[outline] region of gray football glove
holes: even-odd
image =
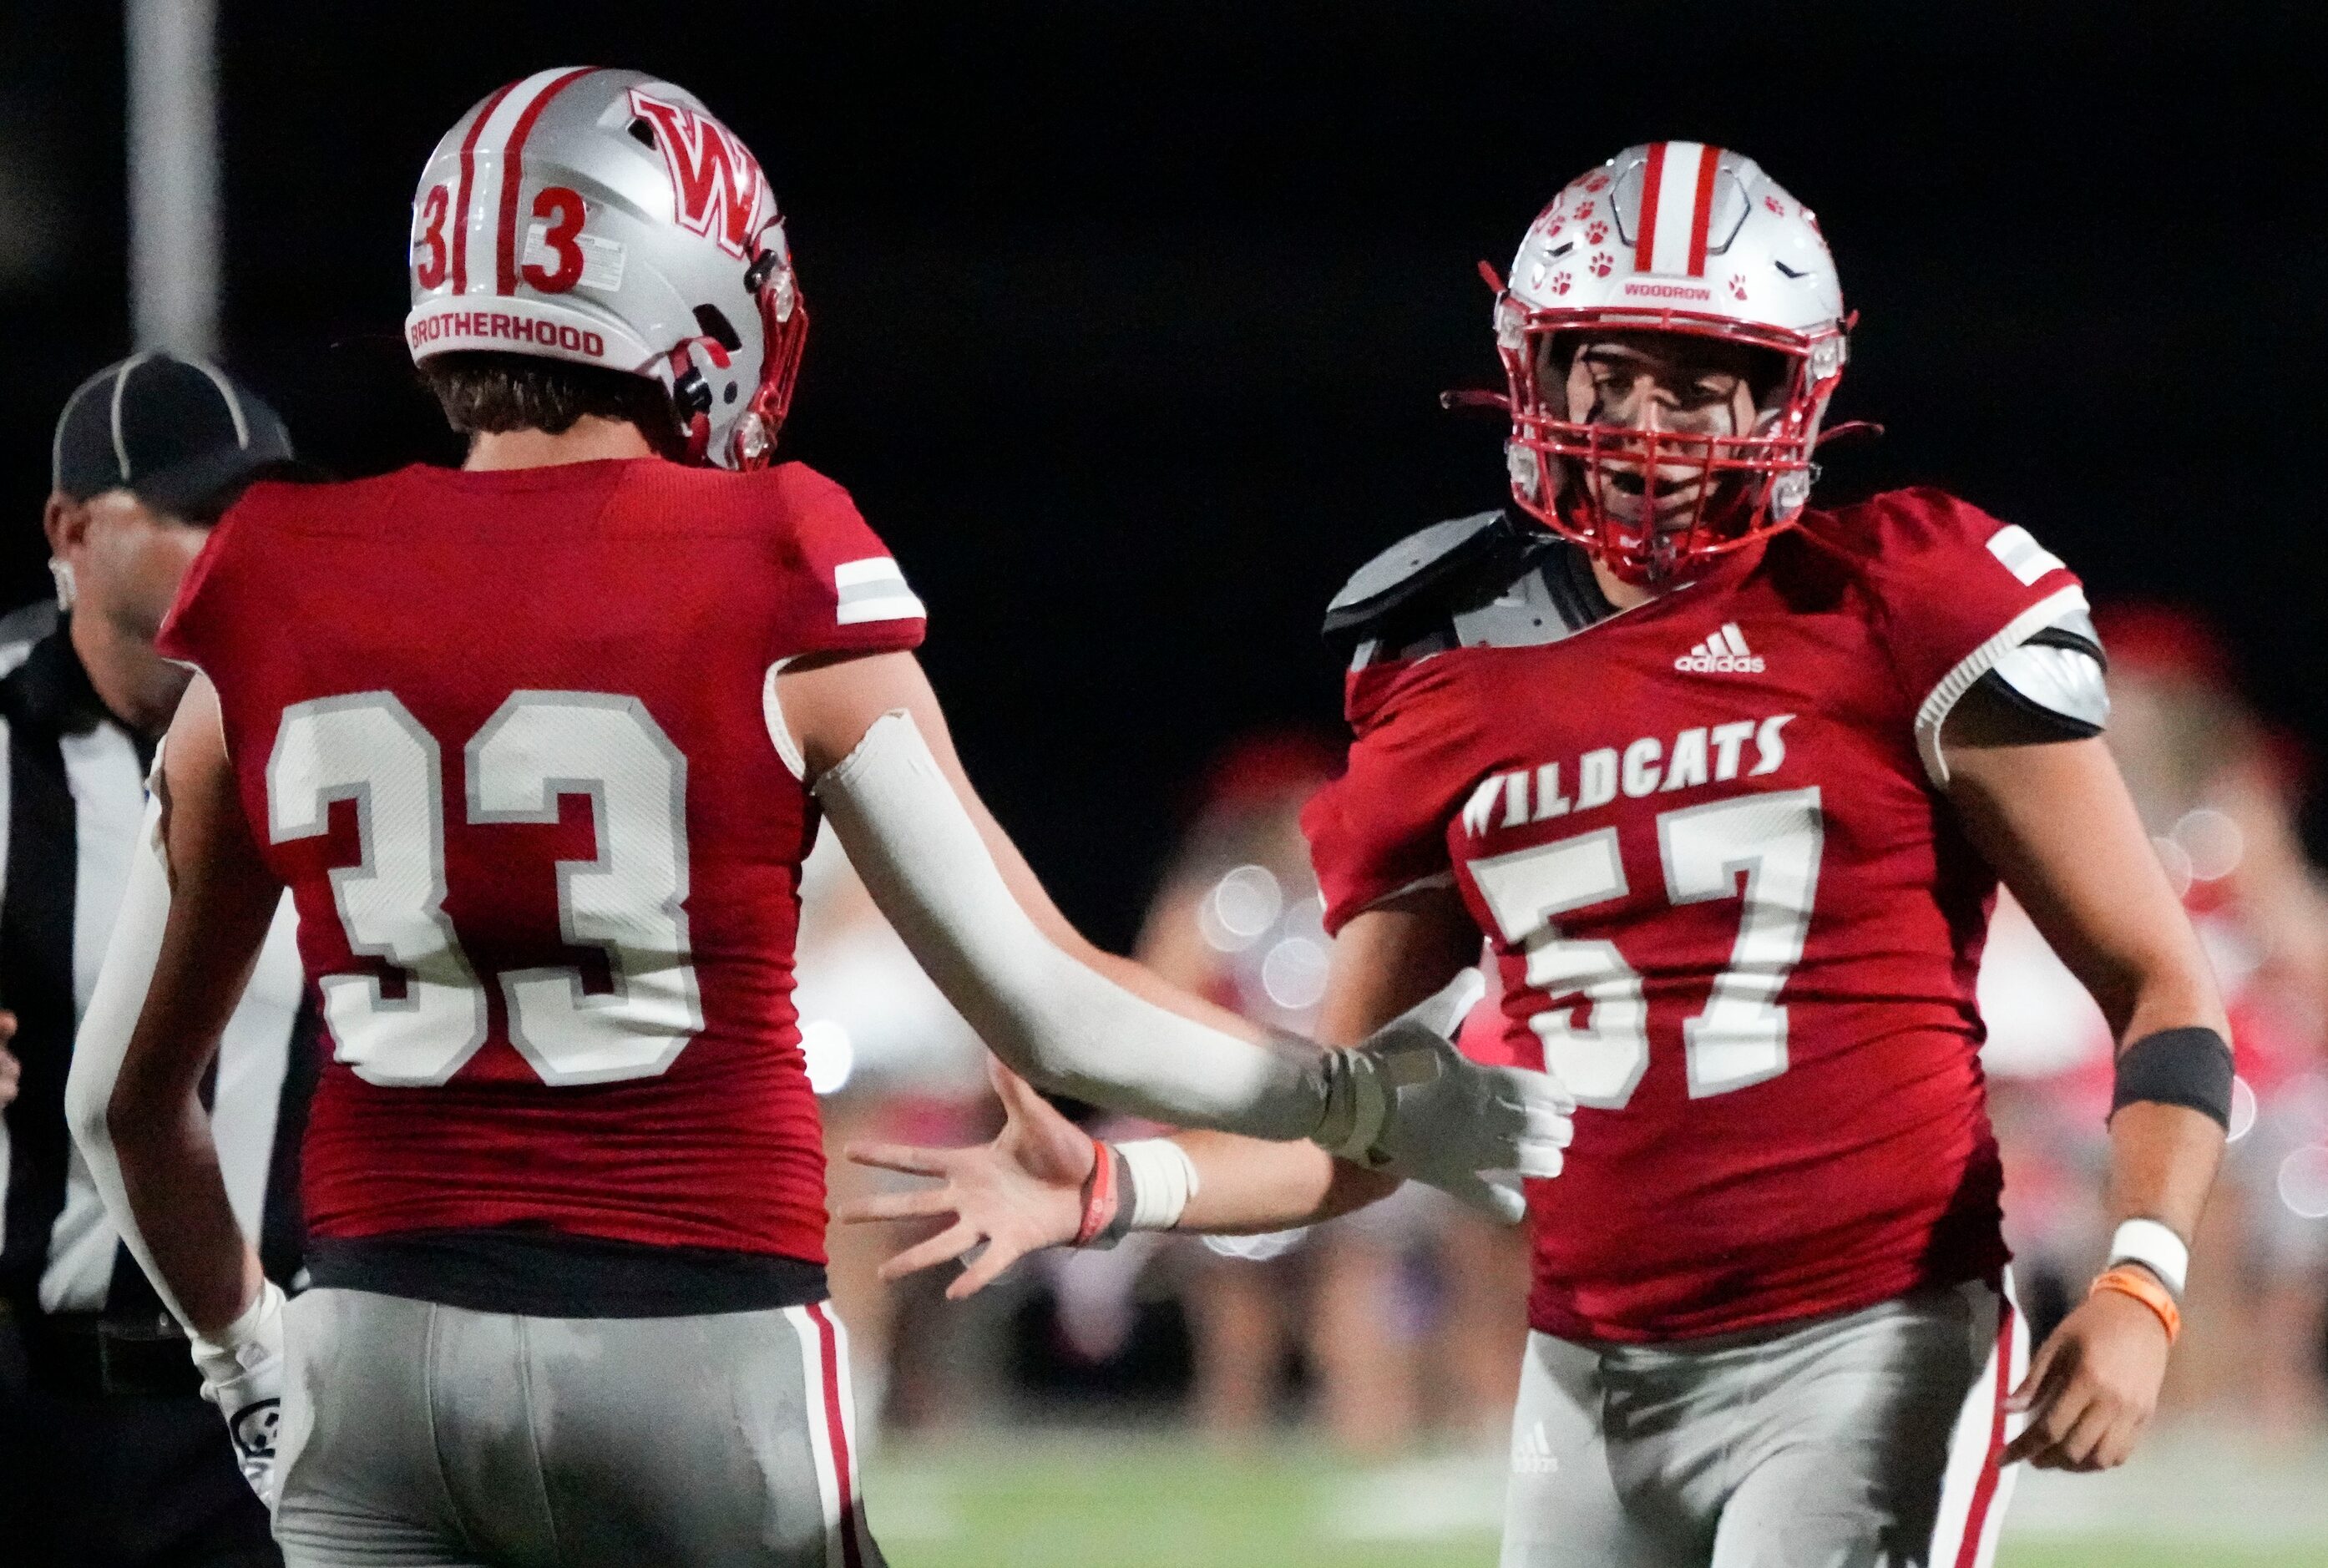
[[[1514,1170],[1526,1178],[1557,1177],[1572,1131],[1573,1096],[1548,1072],[1478,1066],[1460,1055],[1450,1040],[1485,988],[1478,973],[1468,970],[1447,987],[1385,1027],[1358,1047],[1331,1051],[1326,1056],[1327,1112],[1312,1139],[1338,1158],[1427,1183],[1509,1225],[1525,1215],[1525,1197],[1515,1188],[1487,1180],[1481,1172]]]

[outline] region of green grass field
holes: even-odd
[[[1500,1468],[1471,1455],[1369,1469],[1323,1454],[1297,1441],[1230,1456],[1181,1440],[1122,1434],[996,1432],[936,1444],[892,1447],[873,1455],[866,1480],[873,1525],[893,1568],[1493,1568]],[[2091,1479],[2047,1477],[2009,1528],[2000,1568],[2328,1568],[2328,1516],[2315,1523],[2305,1504],[2314,1481],[2328,1509],[2328,1471],[2305,1460],[2253,1491],[2254,1467],[2187,1462],[2168,1452],[2112,1492],[2068,1491]],[[2248,1488],[2239,1495],[2220,1495],[2219,1471]],[[2219,1501],[2226,1516],[2220,1530],[2206,1523]],[[2143,1506],[2116,1504],[2140,1494]]]

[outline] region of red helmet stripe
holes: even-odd
[[[515,122],[502,157],[496,276],[496,293],[513,296],[518,285],[518,244],[519,201],[522,181],[521,152],[527,139],[544,108],[564,88],[597,68],[574,68],[555,79],[525,107]]]
[[[1641,273],[1654,270],[1657,212],[1659,207],[1667,144],[1660,142],[1650,146],[1644,174],[1639,210],[1636,220],[1638,231],[1634,268]]]
[[[1714,178],[1719,165],[1720,148],[1709,145],[1702,147],[1694,192],[1694,202],[1690,234],[1688,270],[1692,277],[1703,277],[1705,268],[1706,247],[1713,201]]]
[[[476,145],[486,124],[502,102],[520,83],[512,81],[494,92],[480,107],[463,140],[458,155],[459,174],[452,211],[454,227],[452,238],[451,264],[452,294],[459,295],[467,291],[466,240]]]

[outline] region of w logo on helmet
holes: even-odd
[[[685,228],[713,239],[724,250],[741,258],[756,231],[764,207],[771,203],[766,183],[757,164],[737,137],[712,118],[690,108],[661,100],[633,88],[628,95],[632,109],[652,127],[673,184],[675,216]]]

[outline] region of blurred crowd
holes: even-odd
[[[2186,1335],[2171,1366],[2164,1409],[2170,1414],[2217,1416],[2265,1433],[2292,1436],[2314,1430],[2323,1419],[2323,1338],[2328,1338],[2328,885],[2307,857],[2297,829],[2308,762],[2295,742],[2266,725],[2239,695],[2225,648],[2200,619],[2160,606],[2125,606],[2096,615],[2108,654],[2112,714],[2107,737],[2171,878],[2182,894],[2218,974],[2230,1015],[2238,1071],[2226,1161],[2195,1247],[2185,1307]],[[2106,1243],[2099,1200],[2111,1046],[2099,1014],[2009,898],[2001,898],[1981,981],[1991,1103],[2006,1163],[2005,1222],[2023,1302],[2040,1333],[2064,1311]]]
[[[940,1301],[938,1278],[882,1283],[877,1264],[907,1240],[893,1227],[834,1226],[832,1291],[854,1333],[864,1418],[888,1432],[928,1430],[996,1406],[1033,1411],[1097,1398],[1107,1413],[1185,1421],[1224,1443],[1249,1442],[1300,1423],[1352,1454],[1380,1459],[1431,1444],[1500,1445],[1525,1335],[1525,1244],[1432,1192],[1411,1187],[1396,1199],[1323,1225],[1274,1235],[1195,1239],[1137,1233],[1114,1251],[1052,1253],[965,1305]],[[2314,1432],[2328,1417],[2328,882],[2305,855],[2296,819],[2308,776],[2300,747],[2263,723],[2239,694],[2228,655],[2207,625],[2180,610],[2127,605],[2098,617],[2109,657],[2112,748],[2214,961],[2230,1005],[2239,1074],[2227,1164],[2194,1254],[2184,1340],[2167,1388],[2169,1415],[2215,1417],[2287,1438]],[[1303,1030],[1324,991],[1328,944],[1298,813],[1339,762],[1329,737],[1289,732],[1247,738],[1214,764],[1150,904],[1135,955],[1170,979],[1262,1022]],[[2006,1165],[2006,1225],[2021,1300],[2040,1336],[2068,1310],[2107,1243],[2101,1201],[2112,1047],[2102,1017],[2009,896],[2001,896],[1981,981],[1993,1112]],[[976,1039],[915,966],[826,835],[805,884],[799,1000],[811,1067],[826,1111],[835,1205],[890,1178],[839,1157],[855,1139],[962,1143],[983,1140],[999,1122]],[[1466,1028],[1493,1028],[1492,998]],[[1107,1137],[1142,1130],[1094,1122]]]

